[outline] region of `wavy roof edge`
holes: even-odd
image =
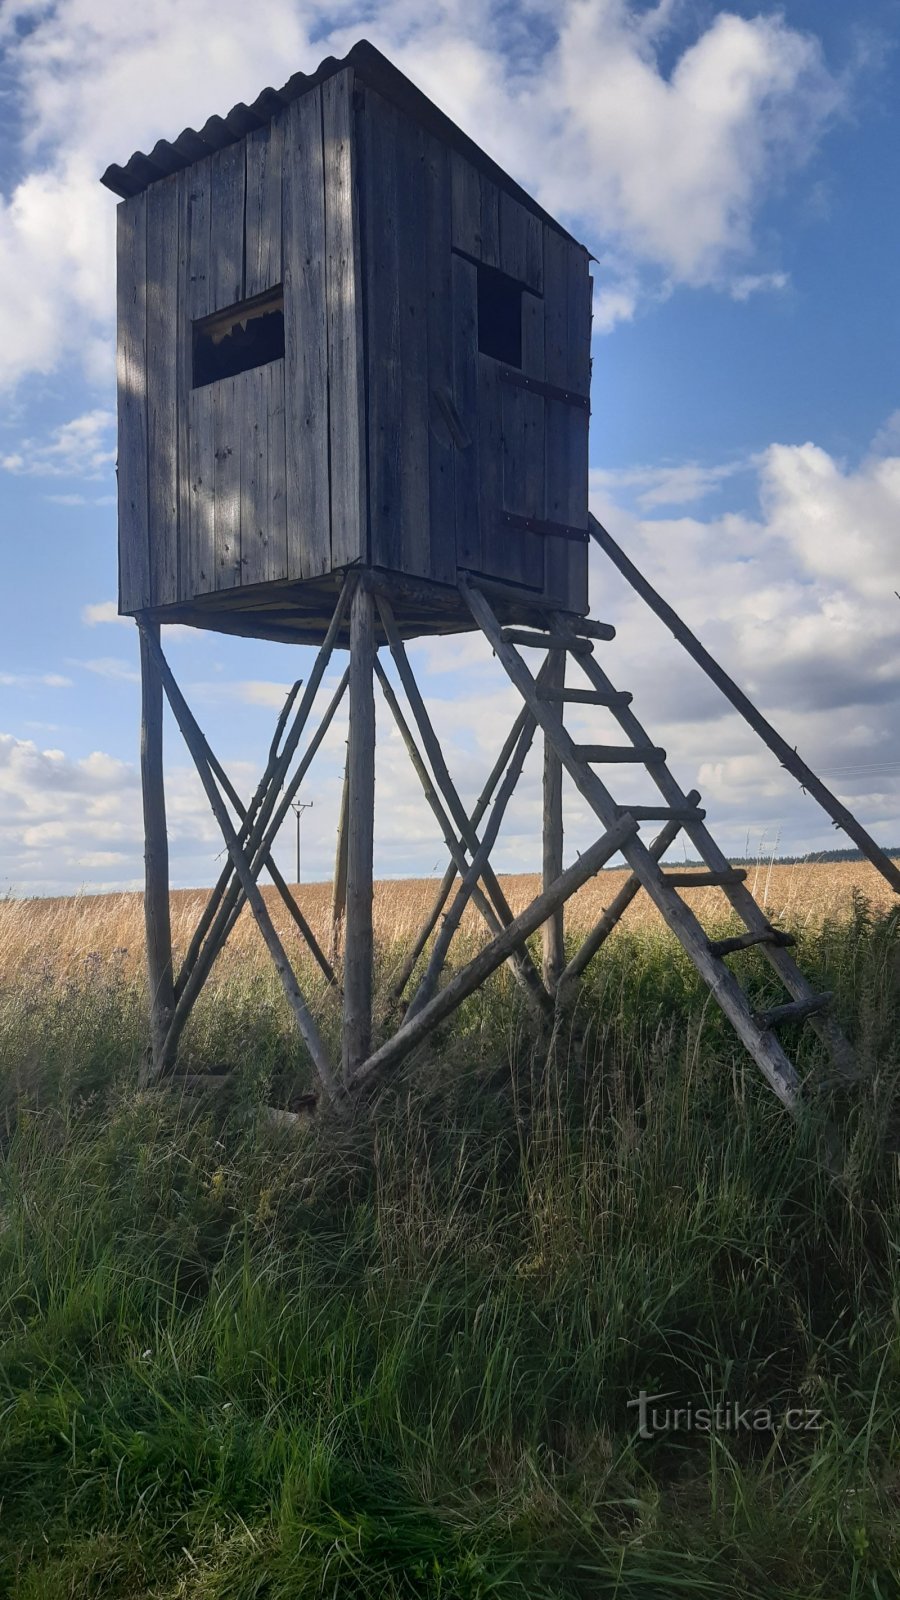
[[[571,241],[573,236],[514,180],[372,44],[362,39],[342,58],[326,57],[312,74],[294,73],[279,91],[267,86],[249,106],[240,101],[223,117],[211,116],[199,131],[188,127],[172,142],[161,138],[148,154],[136,150],[124,165],[110,164],[99,181],[123,200],[131,198],[167,176],[186,168],[268,124],[278,111],[344,69],[352,68],[362,81],[382,93],[470,160],[522,204]]]

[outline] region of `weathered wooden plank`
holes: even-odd
[[[209,314],[212,309],[211,276],[211,217],[212,157],[187,169],[184,174],[187,196],[188,218],[188,280],[186,288],[186,305],[188,318],[198,320]]]
[[[398,297],[399,301],[401,440],[401,571],[412,576],[431,577],[429,454],[429,408],[426,258],[422,240],[425,209],[424,138],[418,124],[391,108],[399,183],[404,202],[397,214],[399,265]]]
[[[118,468],[119,611],[132,613],[151,604],[149,537],[146,339],[146,199],[145,193],[120,203],[117,212],[117,325]]]
[[[238,303],[244,298],[244,219],[245,197],[245,145],[241,141],[216,152],[211,159],[210,260],[209,269],[209,311],[214,312]]]
[[[176,441],[178,552],[177,595],[181,601],[191,600],[190,575],[190,471],[189,438],[190,397],[192,386],[192,352],[190,231],[191,213],[191,168],[176,174],[177,206],[177,263],[175,340],[176,344]]]
[[[551,741],[544,736],[543,787],[542,887],[545,893],[562,873],[564,861],[564,832],[561,760]],[[543,980],[549,991],[555,994],[565,963],[564,926],[564,908],[562,902],[542,928]],[[561,696],[565,686],[566,666],[566,653],[560,649],[549,652],[542,696],[546,699],[547,691],[554,691]]]
[[[269,417],[269,366],[265,365],[242,373],[234,380],[237,431],[236,446],[240,456],[238,513],[239,517],[240,583],[249,585],[265,581],[268,563],[269,510],[268,473],[269,451],[268,437]]]
[[[221,379],[210,386],[213,397],[215,528],[216,591],[231,588],[240,583],[241,533],[240,499],[241,495],[241,435],[246,425],[237,398],[238,379]]]
[[[401,434],[401,400],[402,384],[399,286],[400,270],[398,226],[400,209],[393,108],[372,91],[366,91],[365,120],[366,205],[365,209],[368,324],[368,371],[371,564],[402,571],[401,523],[403,492],[403,458]]]
[[[544,227],[545,377],[548,383],[586,395],[589,389],[590,329],[584,322],[587,303],[579,300],[578,269],[586,277],[585,254],[549,227]],[[588,413],[549,397],[545,398],[546,465],[547,518],[570,526],[587,527],[587,459]],[[572,543],[550,539],[546,551],[546,585],[549,595],[567,610],[587,609],[587,554]],[[575,340],[581,348],[572,349]]]
[[[479,353],[477,359],[477,391],[480,551],[480,570],[493,578],[510,581],[512,571],[518,571],[520,547],[516,548],[500,525],[499,515],[503,508],[504,470],[503,421],[502,417],[503,391],[499,377],[499,365],[492,357]]]
[[[215,437],[213,415],[213,394],[215,386],[210,385],[190,391],[189,402],[190,547],[190,595],[200,595],[213,591],[216,586],[215,525]]]
[[[455,150],[450,153],[451,185],[452,249],[482,260],[482,228],[481,185],[479,171],[462,155]]]
[[[541,220],[505,191],[501,191],[499,197],[499,264],[502,271],[525,285],[536,294],[543,293],[543,226]]]
[[[282,278],[282,171],[284,135],[287,112],[278,114],[267,126],[250,134],[246,141],[246,180],[245,267],[244,296],[249,298],[277,286]]]
[[[285,420],[285,361],[271,362],[262,370],[265,374],[268,419],[267,428],[267,495],[264,581],[274,582],[286,578],[288,573],[287,528],[287,466]]]
[[[178,206],[177,179],[173,176],[152,185],[147,192],[147,306],[148,474],[150,573],[151,604],[160,607],[178,602],[178,493],[177,416],[178,351],[176,342],[178,281]]]
[[[478,379],[477,271],[472,263],[454,253],[451,261],[453,392],[455,409],[469,439],[468,444],[455,446],[454,492],[457,538],[457,563],[460,568],[477,571],[482,568],[479,493]]]
[[[479,255],[479,259],[488,265],[499,269],[501,265],[500,226],[500,192],[498,186],[484,174],[480,173],[481,241]]]
[[[353,74],[346,70],[325,81],[322,88],[324,156],[330,448],[331,562],[336,568],[365,558],[367,538],[365,438],[365,387],[361,265],[353,99]]]
[[[503,459],[502,508],[524,518],[543,520],[545,507],[544,428],[544,399],[540,394],[503,382],[499,371],[496,376],[500,382]],[[546,537],[540,533],[512,529],[507,525],[497,527],[497,560],[503,564],[492,569],[496,576],[536,589],[543,589]],[[538,296],[522,292],[522,356],[523,372],[539,380],[544,376],[544,304]]]
[[[328,449],[327,351],[328,345],[325,275],[325,190],[323,157],[321,92],[318,87],[294,101],[289,109],[284,170],[285,418],[287,449],[287,516],[288,576],[305,579],[330,571],[331,554]]]
[[[453,392],[452,287],[450,157],[446,145],[423,132],[425,200],[424,212],[429,431],[428,435],[430,574],[438,582],[456,583],[455,459],[458,448],[466,448],[457,432],[456,440],[448,422],[455,408]]]

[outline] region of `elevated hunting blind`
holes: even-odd
[[[365,44],[259,100],[103,175],[105,183],[126,198],[119,210],[120,538],[121,610],[217,626],[303,631],[334,605],[335,583],[359,563],[430,586],[398,621],[406,633],[474,625],[456,592],[458,569],[470,571],[577,614],[587,611],[587,495],[591,306],[589,254],[375,50]]]
[[[588,511],[591,284],[588,252],[377,51],[363,42],[347,55],[152,149],[106,171],[102,180],[118,196],[119,607],[140,625],[143,709],[142,754],[151,1035],[146,1081],[173,1072],[191,1006],[246,902],[269,948],[326,1098],[337,1110],[411,1054],[460,1002],[506,960],[540,1026],[553,1015],[636,894],[647,891],[783,1103],[796,1109],[802,1086],[778,1030],[809,1020],[841,1075],[854,1072],[848,1041],[790,956],[791,936],[774,927],[708,831],[697,792],[686,793],[595,654],[616,629],[587,617],[587,542],[592,538],[792,773],[898,889],[898,869],[725,674]],[[257,791],[244,802],[200,730],[160,647],[160,623],[173,622],[318,647],[308,678],[288,696]],[[374,1016],[372,910],[376,685],[399,730],[451,858],[432,910]],[[408,637],[478,628],[523,702],[473,810],[458,793],[404,647]],[[326,954],[274,860],[276,838],[345,692],[350,724],[333,893],[332,950]],[[162,697],[165,690],[224,838],[229,856],[176,973],[173,969],[162,748]],[[489,858],[537,730],[543,737],[543,891],[515,917]],[[342,1013],[342,1061],[333,1063],[257,880],[265,869]],[[627,880],[579,949],[564,946],[566,900],[619,851],[630,869]],[[563,772],[602,825],[598,841],[564,866]],[[759,945],[787,998],[755,1010],[728,959]],[[683,895],[709,884],[721,888],[738,924],[732,937],[710,939]],[[446,976],[451,942],[470,901],[491,935],[473,960]],[[652,803],[617,802],[609,784],[617,766],[644,773]],[[350,657],[314,732],[308,728],[334,650]],[[706,866],[699,873],[664,868],[664,852],[682,834]],[[648,846],[640,829],[660,822],[663,829]],[[527,943],[541,929],[542,967]],[[586,719],[602,721],[589,743]]]

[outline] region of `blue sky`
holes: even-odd
[[[782,5],[563,0],[555,4],[449,0],[434,7],[257,0],[251,21],[239,0],[148,0],[139,14],[105,0],[7,0],[0,18],[0,534],[0,891],[43,893],[138,884],[141,871],[135,628],[114,620],[115,562],[113,243],[115,200],[96,183],[104,166],[254,94],[366,35],[391,56],[594,250],[597,255],[591,465],[594,509],[774,719],[886,844],[900,843],[900,402],[898,379],[900,73],[897,0],[852,7],[830,0]],[[620,626],[608,663],[687,786],[698,783],[721,841],[733,851],[820,848],[841,841],[598,558],[592,572],[592,610]],[[242,788],[251,787],[286,685],[309,669],[306,651],[175,631],[165,645],[202,723]],[[478,640],[417,646],[418,663],[461,789],[476,793],[516,702]],[[387,875],[428,872],[444,864],[434,829],[383,717],[378,786],[378,870]],[[214,877],[220,841],[174,729],[168,743],[174,881],[199,884]],[[308,783],[304,873],[319,878],[330,871],[344,730],[338,723]],[[503,835],[500,863],[511,870],[536,867],[539,769],[531,764]],[[569,852],[593,837],[582,806],[569,795]],[[279,855],[290,868],[293,840],[286,832]]]

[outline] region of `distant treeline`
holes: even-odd
[[[861,861],[865,859],[860,849],[850,848],[812,851],[802,855],[785,855],[777,854],[771,858],[764,850],[753,856],[728,856],[731,863],[737,866],[753,866],[771,860],[776,864],[785,865],[823,864]],[[900,847],[886,848],[886,854],[893,859],[900,858]],[[706,865],[702,861],[686,858],[683,864],[689,867],[700,867]]]

